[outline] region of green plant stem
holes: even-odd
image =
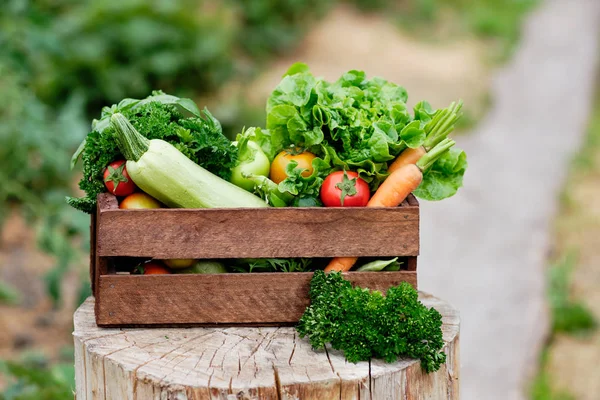
[[[140,134],[133,126],[126,117],[119,113],[116,113],[111,116],[111,124],[114,128],[116,132],[115,136],[119,149],[127,160],[138,161],[141,157],[149,148],[149,140]]]
[[[441,111],[439,115],[431,122],[434,122],[433,126],[429,127],[429,131],[427,134],[427,138],[423,145],[426,151],[429,151],[443,141],[454,129],[454,125],[461,117],[460,111],[463,105],[462,100],[457,103],[452,103],[448,108]]]
[[[423,172],[427,171],[435,162],[453,146],[455,145],[455,141],[449,138],[446,138],[437,145],[432,149],[422,156],[420,160],[416,164],[421,170]]]

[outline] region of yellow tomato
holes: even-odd
[[[271,164],[269,178],[277,184],[287,178],[286,169],[287,165],[292,161],[296,161],[298,163],[297,167],[304,169],[302,176],[306,177],[311,175],[313,171],[312,164],[312,160],[317,157],[312,153],[306,151],[298,153],[296,153],[292,150],[283,150],[276,156]]]

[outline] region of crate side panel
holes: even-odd
[[[133,276],[104,275],[100,276],[98,289],[101,295],[96,300],[96,310],[97,324],[105,326],[134,325],[184,325],[207,324],[287,324],[297,322],[309,303],[308,292],[312,273],[256,273],[252,274],[163,275]],[[417,282],[416,272],[406,271],[397,272],[346,272],[345,277],[357,286],[384,291],[403,282],[408,282],[416,288]]]
[[[96,213],[92,213],[90,216],[90,240],[89,275],[90,280],[91,290],[94,295],[96,294],[95,276],[96,274],[96,236],[97,222]]]
[[[419,252],[419,207],[398,207],[394,208],[322,208],[214,209],[191,210],[186,209],[132,210],[116,210],[100,212],[97,251],[100,256],[130,256],[164,258],[253,258],[270,257],[401,256],[416,256]],[[342,246],[338,243],[352,244]]]

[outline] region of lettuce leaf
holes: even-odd
[[[290,170],[290,177],[277,185],[263,183],[261,192],[263,196],[269,195],[280,204],[291,205],[301,196],[313,198],[326,173],[336,170],[353,170],[368,183],[373,193],[388,175],[388,165],[405,149],[423,146],[428,150],[445,138],[454,128],[462,103],[452,104],[449,108],[436,110],[426,100],[415,104],[411,113],[406,103],[409,95],[403,87],[379,77],[368,79],[364,71],[352,70],[346,72],[333,82],[313,76],[306,64],[296,63],[291,66],[268,98],[266,106],[266,129],[255,129],[253,140],[258,142],[271,161],[282,149],[293,145],[314,153],[317,157],[318,168],[312,176],[305,180],[298,171]],[[454,149],[433,164],[424,174],[423,184],[413,193],[421,199],[435,201],[453,196],[461,185],[467,165],[466,156],[462,150]]]
[[[266,126],[270,134],[271,148],[282,148],[293,144],[307,149],[322,159],[330,157],[332,169],[353,169],[370,184],[371,190],[375,190],[387,175],[387,164],[406,148],[414,148],[422,145],[426,137],[424,124],[410,116],[406,105],[407,93],[403,87],[379,78],[367,79],[363,71],[352,70],[345,73],[335,82],[328,82],[311,74],[306,64],[298,63],[291,66],[267,100],[267,113]],[[433,111],[429,105],[422,104],[422,115],[428,117]]]
[[[453,147],[436,161],[424,174],[422,184],[412,193],[416,196],[427,201],[438,201],[453,196],[462,185],[464,174],[468,165],[466,153],[463,150]]]

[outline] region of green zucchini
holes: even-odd
[[[136,130],[126,117],[119,113],[111,115],[111,123],[115,130],[115,137],[119,148],[127,161],[126,165],[127,171],[134,182],[140,189],[169,207],[176,208],[209,208],[270,207],[265,201],[243,189],[215,175],[193,162],[171,144],[159,139],[148,140]]]

